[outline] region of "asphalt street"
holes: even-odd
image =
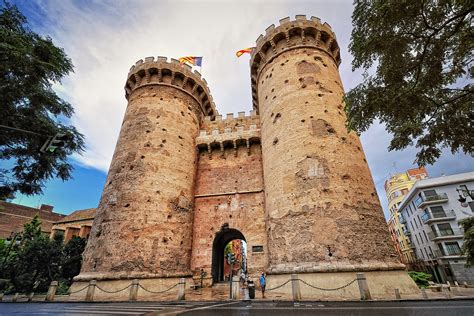
[[[388,316],[421,315],[431,316],[444,315],[454,316],[461,315],[474,315],[474,300],[465,300],[414,301],[368,302],[302,302],[296,303],[290,302],[254,301],[200,302],[112,302],[76,303],[0,303],[0,315],[261,315],[265,316],[272,315],[380,315]]]

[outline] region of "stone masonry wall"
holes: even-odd
[[[211,273],[212,256],[214,237],[224,223],[228,223],[230,228],[239,230],[246,237],[247,247],[247,261],[249,273],[255,276],[266,267],[267,256],[264,209],[262,162],[261,148],[260,144],[252,144],[250,150],[250,154],[245,146],[239,146],[236,153],[230,149],[225,150],[223,156],[219,150],[212,151],[211,157],[207,151],[202,151],[199,156],[196,184],[196,190],[193,240],[192,271],[197,275],[202,267],[209,277]],[[252,248],[256,245],[264,246],[264,251],[259,253],[252,253]]]

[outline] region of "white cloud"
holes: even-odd
[[[63,47],[75,64],[75,73],[64,82],[64,90],[76,111],[73,122],[86,137],[87,151],[81,156],[74,157],[79,163],[107,172],[114,149],[126,106],[123,88],[128,70],[136,60],[149,56],[165,56],[177,58],[184,55],[204,55],[202,72],[208,83],[219,111],[223,114],[251,109],[250,82],[248,55],[237,59],[234,54],[236,50],[254,45],[256,38],[271,24],[286,16],[304,14],[317,16],[331,25],[337,36],[341,50],[343,62],[339,68],[346,91],[355,86],[361,79],[360,73],[351,73],[351,57],[347,49],[350,40],[352,5],[352,0],[338,1],[228,1],[87,1],[58,0],[38,2],[53,23],[43,31],[52,35],[54,42]],[[411,163],[414,159],[414,149],[390,153],[386,150],[390,137],[381,125],[376,124],[361,138],[383,205],[383,181],[393,169],[392,162],[396,162],[397,172],[412,167]],[[446,173],[453,173],[470,167],[468,158],[461,156],[456,157],[463,162],[454,164],[449,154],[444,156],[433,169],[444,168]]]

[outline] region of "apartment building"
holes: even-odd
[[[400,214],[399,220],[405,227],[404,233],[408,238],[415,251],[415,257],[423,261],[428,272],[432,273],[435,280],[443,284],[447,281],[474,284],[474,268],[465,268],[465,257],[462,252],[463,238],[463,232],[459,222],[463,219],[474,215],[474,203],[471,192],[474,188],[474,172],[453,175],[427,179],[416,182],[399,206]]]

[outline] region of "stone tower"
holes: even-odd
[[[124,276],[145,278],[162,277],[182,277],[191,275],[190,270],[193,222],[194,188],[197,153],[195,149],[195,139],[198,135],[200,123],[205,116],[215,117],[215,108],[206,83],[197,72],[193,73],[190,67],[173,60],[169,63],[164,57],[149,57],[136,63],[130,70],[125,88],[128,105],[118,141],[100,202],[84,259],[81,278],[117,279]]]
[[[335,35],[327,23],[322,24],[318,18],[307,20],[305,16],[297,16],[294,22],[288,18],[280,20],[280,26],[272,25],[266,29],[266,34],[259,37],[251,59],[251,78],[254,110],[259,112],[261,124],[261,134],[269,258],[269,273],[292,273],[296,268],[304,272],[335,271],[352,271],[368,267],[373,270],[404,268],[396,259],[368,166],[358,137],[354,132],[348,133],[345,124],[346,120],[342,100],[344,92],[338,70],[340,54]]]

